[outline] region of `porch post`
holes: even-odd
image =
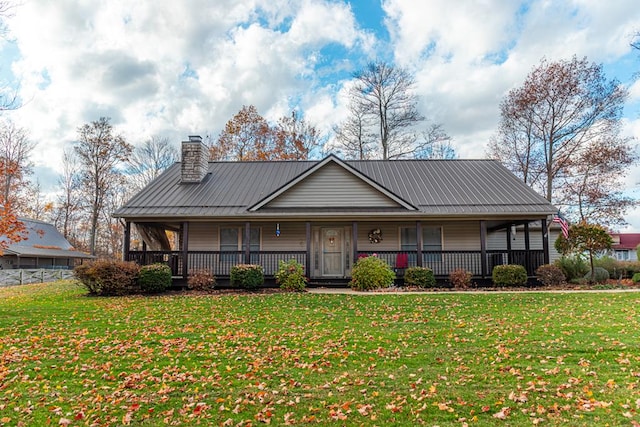
[[[486,243],[487,231],[486,224],[486,220],[480,220],[480,240],[481,262],[481,274],[484,279],[487,275],[487,262]]]
[[[188,250],[189,244],[188,240],[189,230],[189,222],[185,221],[182,224],[182,256],[183,260],[182,265],[183,269],[182,274],[184,280],[188,280]]]
[[[512,251],[512,246],[511,239],[512,241],[511,229],[511,225],[510,223],[507,227],[506,232],[507,244],[508,264],[512,264],[513,260]]]
[[[309,279],[311,276],[311,270],[312,272],[311,263],[311,223],[307,221],[305,225],[306,231],[306,243],[305,266],[305,274]]]
[[[358,236],[358,225],[357,221],[353,221],[352,224],[352,239],[351,237],[352,245],[352,259],[351,266],[352,266],[357,262],[358,258],[358,246],[357,242]]]
[[[417,266],[422,268],[423,264],[423,258],[422,254],[423,246],[423,237],[421,221],[417,219],[416,224],[416,235],[417,257]]]
[[[546,218],[541,220],[542,235],[543,249],[543,264],[549,264],[550,262],[549,236],[549,231],[547,227],[547,222]]]
[[[526,265],[525,267],[527,271],[528,275],[533,275],[533,272],[531,268],[532,264],[531,260],[530,245],[530,234],[529,223],[525,223],[524,227],[525,239],[525,261]]]
[[[245,224],[244,237],[245,244],[243,250],[244,248],[244,263],[247,264],[251,264],[250,243],[250,227],[251,223],[250,222],[246,222]]]
[[[128,221],[126,221],[125,226],[124,236],[123,255],[123,260],[128,262],[129,258],[130,247],[131,233],[131,223]]]

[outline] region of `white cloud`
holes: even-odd
[[[395,0],[382,0],[389,42],[360,26],[349,3],[341,0],[237,0],[141,1],[116,0],[99,3],[74,0],[30,0],[20,3],[8,25],[22,56],[10,66],[20,81],[24,108],[9,113],[39,143],[34,162],[58,169],[63,147],[76,138],[76,128],[103,115],[111,116],[117,129],[135,144],[157,133],[177,142],[194,133],[216,135],[243,104],[254,104],[267,119],[274,120],[298,106],[308,119],[326,132],[344,116],[345,77],[368,59],[390,57],[415,73],[423,113],[445,127],[462,157],[483,157],[485,144],[498,126],[498,104],[509,89],[519,85],[543,56],[552,59],[586,55],[590,60],[612,64],[624,57],[629,61],[631,36],[640,29],[636,1],[556,0],[470,2]],[[640,82],[630,88],[629,106],[640,102]],[[631,117],[625,127],[639,137],[637,117]]]

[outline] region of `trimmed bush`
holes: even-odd
[[[640,273],[635,273],[632,277],[632,281],[633,283],[637,283],[640,282]]]
[[[138,279],[138,283],[142,292],[145,293],[160,293],[166,291],[172,285],[172,271],[168,265],[160,263],[148,265],[140,267]]]
[[[136,282],[140,269],[136,263],[132,262],[109,260],[98,260],[77,266],[74,270],[74,275],[92,295],[111,296],[117,296],[137,293],[139,289]]]
[[[587,264],[582,258],[570,256],[568,257],[564,256],[556,261],[555,264],[560,267],[564,274],[567,281],[573,281],[578,279],[582,279],[585,274],[590,271],[590,267]]]
[[[230,274],[230,278],[231,286],[238,287],[249,290],[253,290],[256,289],[264,283],[264,275],[262,267],[263,266],[250,264],[239,264],[232,267]]]
[[[216,284],[215,278],[211,271],[204,269],[200,269],[191,271],[187,281],[187,287],[192,290],[203,291],[210,291],[214,289]]]
[[[587,272],[582,278],[591,283],[603,283],[607,281],[610,277],[608,271],[602,267],[594,267],[594,271],[593,278],[591,272]]]
[[[556,286],[561,285],[566,282],[566,278],[561,268],[556,265],[549,264],[545,264],[538,267],[535,272],[536,277],[543,285],[548,286]]]
[[[503,287],[522,286],[526,285],[528,277],[526,270],[523,266],[511,264],[509,265],[501,265],[495,266],[492,272],[492,278],[495,285]]]
[[[472,286],[472,278],[473,277],[472,273],[464,269],[454,269],[449,275],[449,280],[452,285],[456,289],[466,289]]]
[[[304,266],[294,259],[292,259],[287,262],[283,261],[279,261],[279,268],[275,275],[276,283],[280,284],[280,288],[289,291],[300,292],[305,291],[308,279],[304,275]]]
[[[352,280],[350,281],[351,289],[363,291],[390,287],[393,283],[396,275],[386,262],[376,256],[369,256],[367,257],[359,258],[353,267],[352,274]]]
[[[433,272],[430,268],[424,267],[410,267],[405,271],[404,278],[405,284],[411,286],[416,286],[422,288],[432,288],[436,286],[436,282],[435,277]]]

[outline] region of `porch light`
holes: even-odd
[[[277,238],[278,237],[280,236],[280,226],[278,222],[276,225],[276,230],[275,234]]]

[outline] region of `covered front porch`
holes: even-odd
[[[350,278],[352,265],[360,257],[374,254],[387,262],[401,278],[407,268],[418,266],[430,267],[441,281],[455,269],[464,269],[472,273],[475,279],[489,279],[494,266],[504,264],[522,264],[531,277],[539,265],[549,263],[548,229],[546,219],[518,219],[459,221],[445,219],[437,221],[341,221],[337,220],[279,222],[275,221],[228,222],[186,221],[177,223],[143,222],[135,223],[144,238],[132,246],[132,222],[125,223],[124,259],[143,265],[161,262],[170,266],[175,278],[186,280],[191,272],[205,269],[218,278],[227,278],[233,266],[239,264],[257,264],[262,266],[266,277],[272,277],[278,268],[279,262],[294,259],[303,265],[311,282]],[[170,231],[174,234],[160,249],[150,237],[161,230]],[[173,247],[165,247],[170,240]],[[517,226],[517,240],[514,232]],[[535,230],[530,226],[536,224]]]

